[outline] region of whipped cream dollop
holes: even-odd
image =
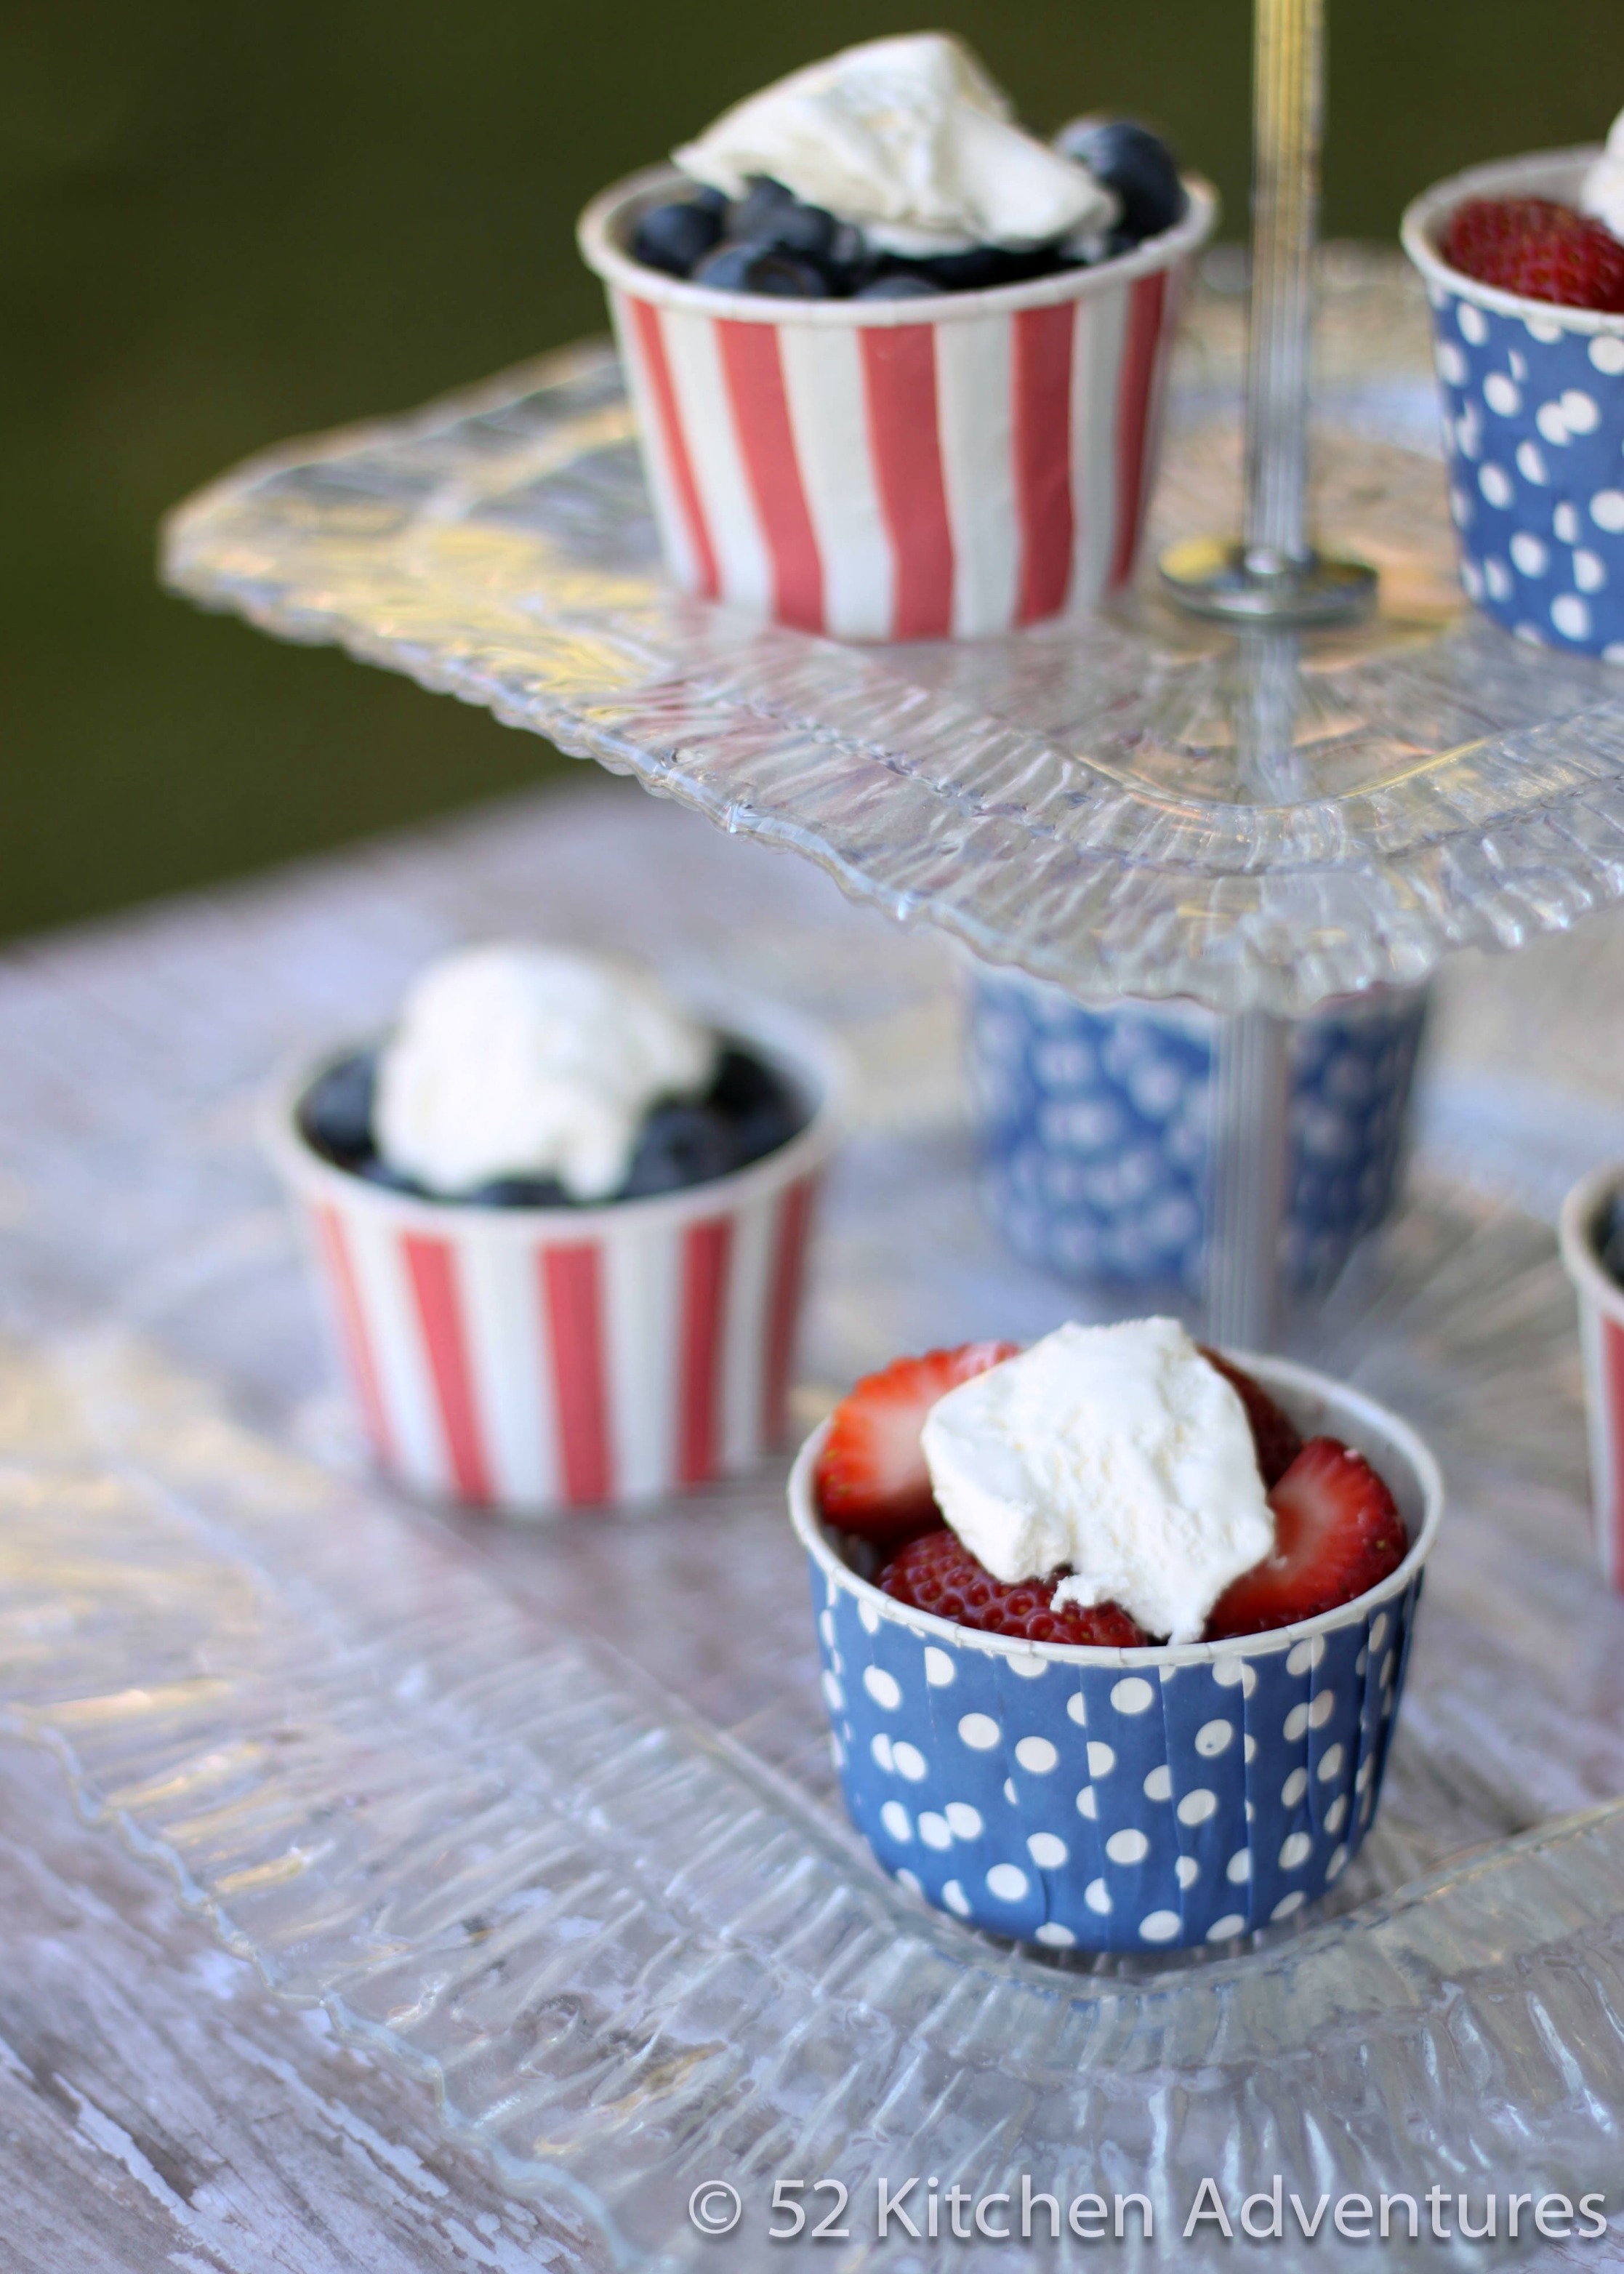
[[[947,1393],[929,1412],[922,1442],[936,1498],[951,1529],[1001,1582],[1042,1578],[1063,1564],[1072,1570],[1055,1588],[1055,1602],[1119,1603],[1151,1636],[1177,1642],[1199,1639],[1212,1608],[1229,1584],[1272,1552],[1275,1534],[1243,1403],[1176,1320],[1155,1318],[1100,1328],[1067,1323],[1026,1350]]]
[[[1612,124],[1604,153],[1590,168],[1581,191],[1580,207],[1584,214],[1599,221],[1615,237],[1624,241],[1624,110]]]
[[[700,138],[673,153],[676,164],[689,176],[736,199],[752,177],[771,177],[801,199],[861,228],[871,245],[902,255],[922,256],[987,245],[1020,251],[1071,234],[1107,230],[1117,217],[1117,200],[1086,170],[1015,125],[1011,105],[974,56],[958,40],[940,33],[871,40],[797,71],[726,111]]]
[[[624,1181],[647,1109],[662,1096],[695,1095],[709,1087],[718,1050],[712,1032],[677,1010],[651,975],[610,959],[542,945],[494,944],[459,951],[433,964],[417,978],[405,998],[398,1027],[380,1054],[373,1116],[375,1141],[384,1158],[432,1192],[449,1197],[501,1177],[555,1178],[576,1201],[605,1199]]]

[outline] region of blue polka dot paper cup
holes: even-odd
[[[849,1811],[883,1868],[939,1909],[998,1935],[1056,1948],[1139,1952],[1222,1943],[1290,1916],[1333,1886],[1363,1841],[1375,1813],[1426,1562],[1442,1515],[1442,1480],[1429,1450],[1409,1426],[1364,1397],[1293,1364],[1247,1355],[1241,1359],[1308,1434],[1330,1433],[1363,1450],[1393,1489],[1412,1542],[1402,1565],[1376,1590],[1324,1616],[1242,1641],[1121,1650],[1021,1643],[970,1630],[896,1602],[853,1569],[816,1510],[813,1474],[827,1424],[804,1445],[789,1481],[792,1519],[808,1554],[831,1739]]]
[[[1086,1003],[1017,972],[979,968],[972,981],[968,1043],[983,1205],[1005,1239],[1025,1260],[1071,1280],[1184,1291],[1222,1316],[1229,1281],[1272,1249],[1279,1291],[1299,1296],[1326,1287],[1391,1209],[1402,1173],[1413,1080],[1425,1025],[1427,990],[1379,989],[1276,1027],[1275,1049],[1259,1050],[1255,1022],[1225,1018],[1185,1001]],[[1269,1220],[1244,1231],[1236,1180]]]
[[[1530,155],[1469,170],[1435,186],[1410,206],[1402,225],[1404,248],[1425,279],[1432,308],[1452,515],[1456,526],[1462,580],[1470,599],[1492,619],[1522,638],[1624,662],[1624,316],[1554,305],[1480,284],[1446,265],[1438,249],[1449,214],[1468,199],[1539,196],[1576,205],[1584,174],[1599,152],[1590,148]]]

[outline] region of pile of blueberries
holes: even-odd
[[[725,1036],[710,1090],[700,1100],[658,1100],[646,1116],[626,1179],[607,1200],[618,1201],[685,1189],[733,1172],[774,1151],[801,1132],[810,1117],[805,1102],[781,1073],[738,1042]],[[370,1050],[342,1059],[320,1074],[300,1099],[297,1117],[300,1133],[313,1150],[333,1164],[376,1185],[410,1195],[439,1200],[383,1158],[373,1139],[373,1113],[378,1055]],[[455,1196],[457,1202],[491,1207],[561,1208],[577,1205],[557,1180],[512,1175]]]
[[[631,252],[643,265],[711,289],[786,297],[899,299],[1021,282],[1116,257],[1181,220],[1187,204],[1173,154],[1150,130],[1127,120],[1080,119],[1061,131],[1054,147],[1082,164],[1119,199],[1122,217],[1109,234],[1081,245],[1071,239],[1019,252],[989,245],[928,258],[905,258],[869,248],[861,230],[820,207],[801,203],[784,184],[757,177],[736,202],[708,186],[643,213],[633,234]]]

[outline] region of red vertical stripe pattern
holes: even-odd
[[[1605,1516],[1606,1537],[1598,1542],[1604,1571],[1615,1589],[1624,1584],[1624,1329],[1605,1316],[1601,1321],[1609,1465]]]
[[[387,1467],[394,1460],[393,1441],[349,1242],[338,1211],[328,1204],[314,1209],[315,1224],[336,1297],[342,1333],[367,1430],[379,1461]]]
[[[866,407],[875,477],[895,571],[892,636],[902,639],[946,636],[951,630],[955,561],[941,453],[936,400],[935,331],[929,324],[860,331]]]
[[[718,1473],[721,1438],[720,1410],[727,1286],[732,1246],[732,1224],[727,1218],[692,1224],[683,1235],[678,1471],[682,1484],[697,1484]]]
[[[1167,285],[1165,271],[1137,279],[1131,290],[1117,405],[1116,529],[1109,582],[1114,588],[1125,584],[1132,572],[1145,508],[1152,418]]]
[[[718,598],[720,587],[716,558],[687,442],[657,308],[649,304],[632,300],[629,305],[655,403],[664,446],[699,572],[699,590],[704,598]]]
[[[823,566],[801,479],[775,327],[722,320],[716,328],[741,449],[771,563],[776,619],[814,632],[824,629]]]
[[[459,1495],[467,1502],[483,1506],[492,1498],[490,1476],[482,1442],[451,1242],[413,1233],[402,1238],[402,1248],[416,1305],[451,1471]]]
[[[1019,623],[1030,623],[1057,613],[1066,605],[1075,549],[1071,466],[1071,392],[1076,305],[1069,303],[1019,312],[1013,319],[1013,442],[1016,497],[1021,532],[1021,573],[1017,614]]]
[[[617,296],[642,377],[649,447],[675,528],[666,535],[703,593],[767,612],[775,621],[844,638],[901,640],[994,634],[1044,619],[1128,581],[1135,562],[1155,456],[1164,358],[1177,306],[1177,271],[1159,270],[1129,282],[1095,276],[1070,297],[1021,310],[977,303],[946,321],[846,325],[830,305],[748,320]],[[971,556],[983,539],[995,545],[998,565]]]
[[[613,1485],[599,1249],[590,1243],[545,1248],[540,1256],[541,1276],[553,1354],[553,1393],[565,1502],[572,1505],[593,1505],[612,1498]]]
[[[804,1274],[804,1261],[816,1186],[816,1179],[808,1176],[788,1186],[780,1198],[773,1248],[768,1311],[768,1343],[763,1389],[762,1434],[767,1446],[780,1444],[786,1434],[788,1394]]]
[[[412,1488],[455,1495],[467,1503],[535,1510],[596,1506],[624,1496],[643,1500],[748,1465],[781,1438],[811,1209],[825,1137],[765,1184],[754,1175],[738,1199],[707,1191],[677,1211],[629,1209],[550,1241],[525,1219],[421,1231],[361,1183],[350,1199],[327,1169],[304,1181],[315,1255],[327,1282],[351,1383],[382,1465]]]
[[[701,1485],[721,1466],[721,1360],[728,1319],[728,1265],[733,1258],[733,1224],[723,1216],[706,1224],[691,1224],[682,1234],[682,1329],[678,1387],[678,1477],[684,1485]]]

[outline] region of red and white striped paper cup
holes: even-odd
[[[793,1141],[740,1171],[680,1192],[596,1207],[537,1209],[443,1203],[395,1193],[335,1167],[307,1146],[295,1116],[309,1073],[278,1103],[267,1134],[272,1156],[296,1199],[339,1359],[380,1470],[415,1495],[527,1516],[652,1499],[747,1469],[783,1442],[808,1238],[821,1175],[839,1133],[845,1078],[838,1050],[796,1020],[718,1020],[786,1073],[814,1108],[808,1123]]]
[[[1624,1165],[1601,1167],[1580,1181],[1568,1194],[1561,1213],[1560,1229],[1563,1262],[1577,1291],[1596,1544],[1602,1574],[1610,1586],[1624,1593],[1624,1292],[1604,1267],[1598,1250],[1609,1201],[1624,1189]]]
[[[604,278],[638,424],[645,471],[669,572],[683,589],[811,632],[868,642],[1000,633],[1104,598],[1132,577],[1154,480],[1166,375],[1184,270],[1216,221],[1216,198],[1205,182],[1187,177],[1188,212],[1177,226],[1112,262],[1020,284],[902,301],[790,300],[711,290],[647,268],[627,252],[638,214],[684,184],[665,167],[609,188],[584,211],[578,235],[584,259]]]

